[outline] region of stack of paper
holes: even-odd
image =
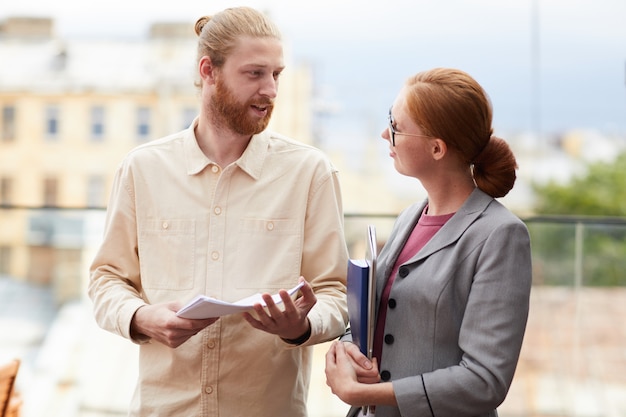
[[[266,306],[260,293],[258,293],[232,303],[227,302],[203,295],[198,295],[190,301],[177,312],[177,316],[190,319],[201,319],[217,317],[245,311],[251,310],[256,303]],[[294,295],[303,285],[302,281],[288,291],[289,295]],[[282,300],[278,294],[275,294],[271,297],[276,304],[282,303]]]

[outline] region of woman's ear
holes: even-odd
[[[447,144],[442,139],[438,138],[434,138],[432,141],[431,149],[431,153],[434,160],[440,160],[446,155],[447,151]]]

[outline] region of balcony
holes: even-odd
[[[104,216],[102,209],[37,209],[0,207],[0,324],[0,359],[19,357],[22,361],[16,387],[23,400],[20,417],[97,417],[124,416],[135,381],[136,346],[97,327],[92,316],[90,303],[85,294],[88,265],[99,243]],[[500,417],[572,416],[581,417],[616,417],[626,415],[626,328],[623,323],[626,316],[626,218],[536,217],[524,219],[530,231],[533,253],[533,283],[529,321],[518,369],[508,397],[499,409]],[[325,383],[324,360],[327,344],[317,346],[309,401],[311,417],[343,417],[348,407],[331,394]],[[346,236],[352,257],[364,256],[366,224],[376,224],[380,246],[385,242],[396,215],[346,214]]]

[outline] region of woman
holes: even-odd
[[[388,240],[379,254],[377,268],[377,320],[373,361],[368,361],[350,341],[349,335],[333,344],[326,356],[327,383],[341,400],[354,406],[349,415],[363,415],[362,406],[371,404],[368,413],[377,417],[400,416],[497,416],[496,408],[505,398],[513,378],[521,347],[527,319],[531,284],[530,237],[523,222],[494,199],[508,194],[515,181],[516,160],[506,142],[492,135],[492,110],[488,97],[480,85],[466,73],[455,69],[438,68],[420,73],[408,79],[389,111],[389,126],[381,135],[390,145],[390,155],[398,172],[418,179],[427,191],[426,201],[412,205],[399,215]]]

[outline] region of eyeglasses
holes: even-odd
[[[391,110],[392,110],[392,107],[390,107],[388,117],[388,128],[389,134],[391,141],[392,146],[395,147],[395,136],[397,135],[401,135],[419,137],[433,137],[429,135],[416,134],[400,132],[396,131],[394,127],[394,121]]]

